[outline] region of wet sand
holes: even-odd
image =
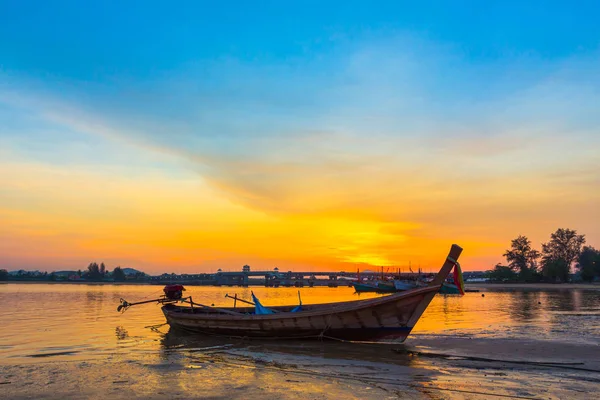
[[[91,398],[132,398],[281,399],[380,399],[385,398],[426,399],[530,398],[541,399],[594,398],[600,386],[600,347],[565,343],[558,347],[554,341],[543,345],[537,341],[525,342],[521,340],[416,336],[402,345],[373,345],[330,342],[283,342],[275,343],[247,342],[213,338],[201,338],[170,332],[164,336],[165,349],[158,354],[144,353],[125,359],[108,353],[104,359],[63,361],[54,362],[51,356],[35,357],[28,363],[0,366],[0,388],[7,399]]]
[[[378,345],[312,341],[290,341],[270,342],[196,336],[170,330],[156,304],[133,309],[124,314],[115,312],[119,298],[144,299],[155,295],[156,288],[145,286],[115,287],[108,285],[1,285],[0,290],[1,316],[6,328],[0,331],[0,398],[17,399],[159,399],[182,398],[233,399],[384,399],[391,398],[426,399],[481,399],[500,398],[565,399],[595,399],[600,386],[600,292],[596,290],[522,290],[514,289],[486,290],[485,298],[479,293],[468,293],[464,296],[437,296],[404,344]],[[350,289],[306,288],[301,293],[306,302],[353,300],[357,298]],[[288,304],[297,298],[297,289],[256,290],[266,304]],[[189,288],[194,296],[221,305],[228,304],[224,296],[229,288]],[[238,289],[244,298],[250,295]]]

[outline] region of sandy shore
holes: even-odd
[[[274,343],[263,344],[255,342],[224,344],[216,340],[214,346],[196,347],[193,342],[173,342],[177,345],[157,353],[142,353],[133,358],[109,354],[103,359],[85,359],[53,361],[51,356],[24,363],[0,365],[0,387],[4,396],[13,399],[52,399],[59,398],[82,399],[170,399],[174,398],[247,399],[454,399],[522,398],[529,399],[593,399],[600,380],[600,347],[577,344],[499,339],[480,340],[467,338],[416,336],[403,345],[367,345],[332,342]]]

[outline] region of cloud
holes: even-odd
[[[472,64],[459,49],[400,35],[393,39],[340,44],[329,54],[312,54],[307,58],[264,63],[222,59],[206,63],[191,63],[164,76],[115,87],[86,86],[85,100],[77,104],[79,89],[40,96],[33,94],[0,96],[4,102],[33,111],[50,122],[81,134],[97,136],[172,160],[195,172],[230,201],[273,216],[325,216],[397,224],[396,240],[411,230],[405,227],[412,224],[426,228],[438,225],[467,227],[479,234],[483,230],[472,221],[497,220],[493,214],[507,215],[550,205],[556,199],[558,181],[597,205],[597,180],[579,178],[578,170],[594,171],[598,165],[594,149],[599,143],[600,118],[595,111],[600,83],[591,65],[599,58],[554,61],[514,58],[499,64]],[[521,71],[539,69],[538,77]]]

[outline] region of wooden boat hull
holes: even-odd
[[[296,313],[284,312],[266,315],[246,314],[235,316],[219,313],[215,313],[199,308],[192,309],[188,306],[164,305],[162,309],[167,321],[172,327],[205,334],[260,338],[329,338],[341,340],[375,342],[381,341],[398,342],[404,341],[418,319],[413,318],[418,307],[425,300],[439,290],[439,286],[432,286],[403,292],[379,298],[340,303],[303,306],[304,311]],[[252,308],[244,309],[236,308],[237,312],[251,312]],[[274,307],[275,310],[286,311],[285,307]]]

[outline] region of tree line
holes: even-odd
[[[82,274],[78,272],[80,276],[84,279],[89,280],[104,280],[107,275],[110,275],[114,281],[124,281],[126,278],[125,274],[120,266],[116,267],[111,273],[108,272],[103,262],[99,265],[95,262],[93,262],[88,265],[87,271]]]
[[[531,242],[526,236],[521,235],[511,241],[511,246],[503,255],[506,259],[507,265],[497,264],[493,270],[487,274],[492,281],[547,282],[568,282],[570,278],[571,268],[574,263],[581,280],[588,281],[600,279],[600,251],[591,246],[585,246],[585,235],[579,234],[574,230],[559,228],[556,232],[552,233],[549,241],[542,244],[541,252],[532,247]]]
[[[108,271],[104,263],[97,264],[96,262],[92,262],[88,266],[86,270],[79,270],[73,273],[69,276],[60,276],[54,272],[49,273],[45,272],[41,273],[36,271],[20,271],[11,277],[6,269],[0,269],[0,281],[12,280],[23,281],[46,281],[69,280],[104,281],[104,280],[111,281],[120,282],[128,280],[144,280],[147,276],[142,272],[138,272],[134,275],[126,276],[124,270],[119,266],[115,267],[112,272]]]

